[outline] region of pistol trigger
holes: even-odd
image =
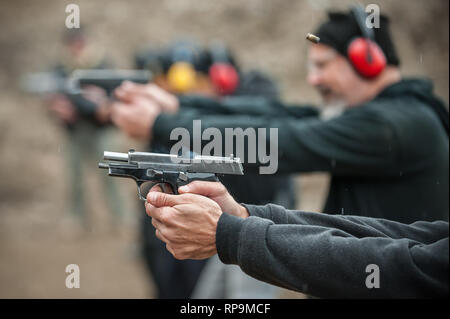
[[[161,188],[164,193],[169,193],[165,183],[162,183],[158,184]]]
[[[142,182],[136,182],[137,186],[138,196],[139,200],[144,200],[144,201],[147,199],[142,196],[141,188],[141,185],[144,183]]]

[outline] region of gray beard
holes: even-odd
[[[335,102],[327,104],[321,106],[320,118],[325,121],[332,119],[341,115],[344,111],[346,107],[346,103],[339,101],[341,102]]]

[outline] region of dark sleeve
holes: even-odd
[[[307,105],[302,106],[286,105],[275,99],[258,96],[233,96],[219,99],[195,95],[185,95],[179,97],[180,106],[184,110],[188,109],[197,111],[194,113],[201,117],[209,114],[220,115],[245,115],[266,116],[270,115],[274,116],[287,115],[291,115],[299,118],[301,117],[318,116],[318,111],[315,107]]]
[[[184,127],[190,132],[192,138],[193,119],[201,119],[203,128],[212,127],[217,128],[221,131],[223,141],[221,145],[225,145],[225,129],[230,128],[253,128],[258,132],[257,128],[265,128],[266,150],[270,150],[270,131],[277,132],[278,152],[278,172],[284,173],[320,171],[328,171],[335,175],[370,176],[398,176],[398,159],[396,139],[389,124],[375,114],[358,110],[328,121],[322,121],[316,118],[297,118],[289,115],[277,116],[224,115],[220,116],[200,116],[194,113],[183,113],[175,115],[160,115],[157,119],[154,126],[154,136],[168,145],[176,142],[169,140],[170,131],[175,127]],[[235,148],[233,152],[243,160],[246,170],[256,170],[261,166],[267,165],[258,160],[256,164],[247,163],[248,148],[244,148],[245,152],[244,156],[240,156]],[[205,144],[210,141],[201,141]]]
[[[219,257],[225,264],[237,264],[250,276],[276,285],[322,298],[388,298],[443,297],[448,296],[448,222],[419,222],[409,225],[383,220],[375,220],[353,216],[340,216],[292,211],[288,211],[277,205],[257,206],[247,205],[251,217],[243,219],[226,214],[222,214],[217,227],[216,244]],[[374,270],[367,270],[368,265],[377,265],[379,270],[379,288],[368,288],[365,280],[370,280]]]

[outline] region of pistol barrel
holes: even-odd
[[[100,162],[99,164],[98,162],[98,167],[104,169],[108,169],[109,167],[110,166],[106,163],[104,163]]]
[[[176,155],[144,152],[137,152],[132,149],[127,153],[104,151],[104,160],[119,162],[124,162],[136,168],[143,169],[150,169],[164,171],[180,171],[192,173],[209,173],[222,174],[243,175],[243,168],[239,158],[235,158],[234,156],[227,157],[207,156],[181,157]],[[99,168],[110,168],[103,165],[99,164]]]

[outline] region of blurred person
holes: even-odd
[[[241,104],[252,104],[279,99],[279,90],[274,81],[267,75],[255,70],[249,71],[241,71],[232,52],[222,41],[214,40],[203,53],[199,68],[209,81],[212,91],[209,95],[184,97],[183,107],[186,109],[191,108],[195,110],[199,104],[205,103],[207,110],[203,108],[201,113],[213,112],[213,106],[207,97],[212,97],[225,103],[237,107]],[[192,298],[240,298],[244,299],[253,298],[277,298],[281,292],[275,287],[249,277],[237,267],[221,263],[217,257],[213,256],[207,263],[203,270],[192,294]],[[242,177],[231,176],[222,176],[221,181],[236,197],[240,201],[261,204],[272,202],[291,208],[295,207],[297,201],[294,180],[287,175],[283,176],[265,176],[254,173],[249,173]]]
[[[238,204],[221,183],[196,181],[179,188],[180,195],[162,193],[160,186],[154,186],[147,196],[146,209],[156,229],[156,236],[164,242],[168,250],[178,259],[203,259],[217,254],[223,263],[239,265],[244,272],[259,280],[321,298],[447,298],[449,291],[449,223],[442,221],[428,222],[418,221],[409,225],[384,219],[356,216],[340,216],[288,210],[280,206],[271,204],[263,206]]]
[[[170,141],[171,130],[178,127],[186,128],[193,138],[193,120],[201,119],[203,127],[218,128],[223,139],[226,128],[278,128],[278,174],[285,173],[322,171],[330,173],[332,177],[328,196],[323,212],[330,214],[356,215],[387,219],[404,223],[419,221],[448,220],[448,114],[442,102],[433,93],[431,81],[424,79],[402,79],[399,67],[400,62],[390,35],[388,19],[381,15],[380,27],[374,30],[374,41],[385,56],[385,65],[369,78],[366,71],[372,71],[370,60],[381,55],[366,42],[357,41],[355,50],[347,52],[348,48],[355,38],[366,38],[354,12],[346,13],[331,13],[328,20],[315,31],[322,43],[311,45],[308,56],[309,64],[308,82],[319,91],[323,100],[322,112],[319,117],[317,109],[306,107],[293,108],[276,101],[238,105],[228,104],[222,99],[206,100],[189,109],[183,108],[187,102],[164,93],[142,94],[142,87],[124,85],[117,92],[122,103],[115,103],[113,110],[113,121],[124,131],[133,136],[171,146],[177,141]],[[255,172],[263,163],[244,163],[244,173]],[[361,61],[369,65],[365,68],[359,67]],[[359,52],[359,62],[353,54]],[[293,267],[285,270],[289,272],[296,271]],[[202,148],[208,141],[195,141],[202,143]],[[139,96],[140,102],[135,101]]]
[[[216,111],[215,108],[220,104],[210,104],[211,97],[225,99],[229,105],[264,103],[268,100],[277,99],[279,95],[278,89],[273,81],[266,75],[256,71],[244,72],[240,71],[232,54],[223,44],[220,48],[220,52],[214,52],[216,44],[205,50],[185,42],[178,42],[166,51],[151,49],[147,49],[136,56],[136,65],[141,68],[147,68],[156,74],[155,83],[178,95],[179,99],[184,101],[183,108],[195,112],[199,111],[203,114]],[[203,271],[204,261],[179,261],[173,258],[154,234],[154,229],[147,217],[143,215],[142,229],[143,233],[144,254],[146,262],[159,290],[158,298],[274,298],[278,296],[278,289],[265,283],[256,281],[243,273],[238,267],[222,265],[214,256]],[[295,192],[293,180],[287,176],[261,176],[255,173],[251,173],[241,178],[226,175],[221,180],[239,200],[259,204],[274,202],[293,208],[295,204]],[[191,68],[195,74],[192,83],[188,85],[182,81],[178,83],[177,78],[185,79],[184,72]],[[152,142],[151,151],[169,153],[169,147],[159,145],[157,140]],[[165,96],[156,86],[149,86],[147,93],[158,92]],[[234,76],[233,81],[234,85],[230,86],[228,75]],[[182,61],[181,69],[173,68]],[[166,75],[171,72],[172,79],[167,79]],[[215,78],[211,74],[211,70],[216,71]],[[236,75],[240,81],[236,82]]]
[[[191,294],[206,261],[192,260],[181,261],[174,259],[172,255],[167,252],[162,244],[155,236],[155,230],[146,215],[142,214],[141,226],[140,228],[141,252],[147,269],[149,274],[156,286],[156,298],[161,299],[171,299],[188,298]],[[192,43],[185,41],[178,41],[165,50],[161,48],[149,47],[142,50],[135,55],[135,66],[139,69],[146,69],[152,71],[154,85],[160,86],[176,94],[190,90],[198,89],[198,85],[194,63],[197,47]],[[169,153],[169,149],[165,145],[160,145],[156,142],[150,145],[148,150],[152,152],[163,153]],[[167,78],[168,71],[174,63],[179,63],[177,67],[172,69],[172,82],[173,88]]]
[[[108,106],[108,99],[103,89],[95,86],[84,86],[82,95],[59,93],[51,94],[47,100],[48,109],[53,115],[64,127],[67,133],[68,151],[69,179],[70,191],[71,213],[85,228],[89,228],[89,217],[87,213],[86,201],[85,197],[86,193],[85,172],[83,166],[92,166],[104,149],[111,148],[113,144],[108,129],[110,121],[110,110]],[[53,70],[63,78],[67,78],[74,69],[102,69],[108,67],[110,63],[99,49],[89,43],[84,28],[68,29],[64,35],[65,51],[60,62]],[[102,178],[104,191],[111,211],[114,215],[114,222],[117,222],[122,213],[122,201],[114,183],[106,177]]]
[[[369,39],[358,9],[350,12],[333,12],[315,32],[322,42],[310,46],[308,60],[310,65],[307,81],[321,93],[324,107],[341,110],[332,116],[323,111],[320,116],[304,116],[314,114],[314,108],[302,107],[275,106],[279,101],[256,106],[255,102],[238,108],[216,101],[204,102],[204,109],[211,105],[218,104],[214,112],[207,113],[184,111],[183,106],[184,101],[170,96],[157,100],[156,93],[137,104],[132,99],[142,95],[135,86],[124,86],[117,91],[123,103],[115,103],[112,119],[121,129],[131,135],[171,146],[176,142],[169,139],[172,129],[182,127],[188,130],[192,140],[193,120],[201,119],[203,127],[213,127],[220,130],[224,146],[225,128],[278,128],[278,159],[277,174],[299,172],[330,172],[331,184],[323,212],[331,214],[350,214],[388,219],[405,223],[417,221],[448,220],[449,202],[448,198],[449,182],[448,112],[440,99],[434,95],[431,81],[421,78],[402,78],[399,66],[400,61],[390,34],[388,18],[381,14],[379,28],[372,29],[373,35]],[[255,171],[265,163],[244,163],[244,172]],[[161,109],[170,109],[172,113],[164,113]],[[209,141],[201,140],[202,147]]]

